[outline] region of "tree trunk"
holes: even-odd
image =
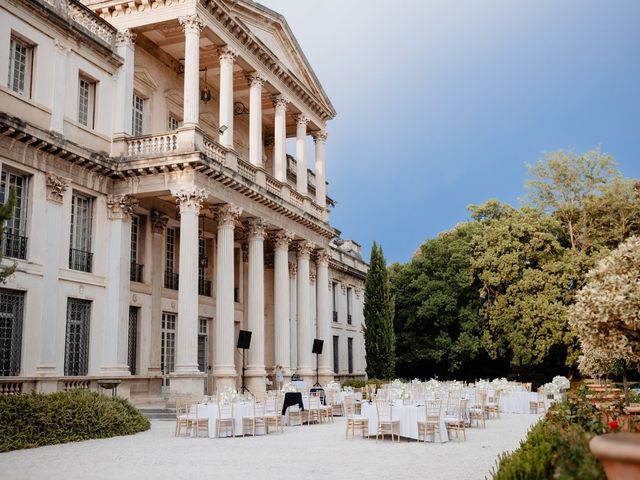
[[[623,381],[624,397],[625,405],[628,406],[630,405],[629,391],[626,373],[626,369],[622,372]]]

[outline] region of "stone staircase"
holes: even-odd
[[[139,406],[138,409],[144,416],[150,420],[175,421],[176,417],[176,413],[175,408],[170,408],[165,405],[163,406]]]

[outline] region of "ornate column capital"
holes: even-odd
[[[290,262],[288,265],[289,275],[290,279],[292,279],[296,278],[297,274],[297,266],[295,263]]]
[[[116,46],[133,46],[137,38],[137,34],[133,33],[131,29],[125,29],[117,32],[115,40]]]
[[[288,105],[291,101],[289,97],[285,96],[286,95],[276,94],[278,95],[273,95],[272,98],[273,104],[275,109],[282,108],[287,109]]]
[[[63,196],[69,185],[69,180],[61,177],[53,173],[49,172],[46,175],[46,181],[47,199],[53,202],[59,203],[63,203]]]
[[[321,130],[319,131],[313,132],[312,134],[314,141],[316,144],[321,143],[326,143],[326,141],[328,137],[328,135],[326,131]]]
[[[108,211],[108,218],[111,220],[124,220],[130,218],[133,212],[134,207],[138,204],[138,200],[131,195],[125,195],[108,195],[107,198],[106,203]]]
[[[248,240],[264,240],[266,233],[266,222],[261,218],[254,217],[247,220],[244,224],[247,234]]]
[[[294,236],[293,233],[287,230],[277,230],[272,233],[271,239],[274,244],[275,249],[282,249],[287,250]]]
[[[344,283],[342,283],[340,284],[341,288],[342,294],[345,295],[347,291],[348,286]]]
[[[295,116],[297,128],[298,127],[305,127],[305,129],[310,121],[309,117],[303,114],[299,114]]]
[[[153,209],[151,212],[150,216],[152,228],[153,233],[162,234],[168,222],[168,217],[157,210]]]
[[[205,189],[194,186],[190,186],[182,189],[172,190],[172,194],[176,199],[176,203],[179,205],[180,213],[194,213],[198,215],[202,206],[203,200],[209,195]]]
[[[179,17],[179,22],[182,26],[185,34],[191,33],[195,33],[200,34],[200,33],[204,27],[204,23],[197,14],[190,15]]]
[[[247,83],[248,81],[249,86],[262,88],[264,85],[266,81],[266,77],[262,74],[258,72],[253,72],[251,73],[246,75]]]
[[[316,262],[318,266],[323,266],[328,267],[329,260],[330,258],[330,254],[329,250],[325,249],[318,249],[320,250],[316,250]]]
[[[316,280],[316,274],[315,272],[311,272],[310,271],[309,276],[310,283],[315,284]]]
[[[223,62],[225,61],[233,63],[238,56],[238,54],[235,50],[228,46],[223,46],[225,47],[221,47],[218,51],[220,61]]]
[[[228,228],[235,228],[235,222],[240,216],[242,212],[242,208],[236,206],[231,204],[226,204],[217,208],[216,213],[218,220],[218,227],[221,228],[227,227]]]
[[[311,242],[305,240],[297,242],[296,247],[297,254],[298,258],[309,258],[312,250],[314,249],[315,245]]]

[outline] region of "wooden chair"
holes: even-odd
[[[265,422],[265,432],[269,434],[269,429],[272,425],[277,432],[279,430],[284,433],[283,420],[281,412],[282,408],[282,397],[278,395],[267,397],[265,404],[265,412],[264,416]]]
[[[392,411],[392,404],[391,404],[385,400],[377,400],[375,405],[376,405],[377,420],[378,424],[376,436],[376,442],[378,439],[379,435],[382,435],[383,441],[386,434],[391,434],[393,443],[395,434],[400,442],[400,420],[393,420]]]
[[[254,398],[252,402],[252,416],[243,416],[242,423],[242,432],[244,436],[249,431],[252,436],[256,436],[257,429],[262,427],[267,434],[266,428],[265,413],[265,404],[261,401]]]
[[[442,441],[440,429],[441,409],[441,400],[429,400],[425,402],[425,421],[417,421],[418,431],[418,440],[422,439],[426,444],[427,437],[431,437],[433,443],[435,440],[435,435],[437,432],[440,443]]]
[[[465,427],[466,417],[466,412],[468,401],[467,399],[460,399],[458,402],[455,414],[454,416],[445,416],[445,422],[447,431],[456,431],[456,440],[459,440],[459,432],[462,431],[466,442],[466,431]]]
[[[308,412],[300,409],[299,405],[293,405],[288,407],[287,411],[288,417],[288,422],[290,426],[294,426],[294,421],[298,425],[302,426],[306,417],[308,420]]]
[[[183,427],[185,430],[185,437],[189,432],[190,426],[189,411],[191,404],[187,398],[178,397],[176,400],[176,414],[175,437],[180,436]]]
[[[530,400],[529,404],[530,412],[535,414],[546,411],[546,401],[543,389],[539,387],[536,393],[536,400]]]
[[[494,393],[493,397],[488,397],[487,404],[486,402],[485,410],[487,413],[487,418],[491,418],[492,415],[500,419],[500,402],[501,390],[497,389]]]
[[[307,412],[308,418],[308,423],[321,423],[322,419],[320,397],[312,394],[309,398],[308,403],[309,407]]]
[[[480,428],[481,423],[483,428],[487,426],[485,421],[486,417],[486,404],[487,392],[484,390],[476,391],[476,401],[473,406],[469,410],[470,422],[476,421],[476,425]]]
[[[208,410],[207,406],[196,402],[189,407],[189,412],[188,416],[189,420],[189,428],[194,430],[194,435],[196,438],[200,436],[200,432],[204,430],[205,437],[209,437],[209,421]]]
[[[327,399],[326,404],[330,411],[331,421],[333,421],[332,417],[335,415],[340,415],[340,416],[344,415],[344,411],[342,403],[340,402],[340,398],[338,394],[334,391],[329,391],[327,395]]]
[[[352,438],[355,438],[355,434],[356,430],[360,431],[364,439],[365,434],[368,439],[369,437],[369,427],[368,418],[361,415],[355,414],[355,411],[353,397],[349,396],[345,397],[344,406],[345,414],[347,422],[346,423],[346,439],[348,437],[350,430],[352,434]]]
[[[216,437],[220,438],[222,432],[224,432],[231,436],[235,437],[235,427],[234,404],[231,402],[218,401],[218,415],[216,419]]]

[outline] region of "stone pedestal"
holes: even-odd
[[[170,393],[171,399],[175,399],[177,397],[190,397],[197,400],[204,396],[204,385],[205,373],[172,373],[169,375],[170,381]]]

